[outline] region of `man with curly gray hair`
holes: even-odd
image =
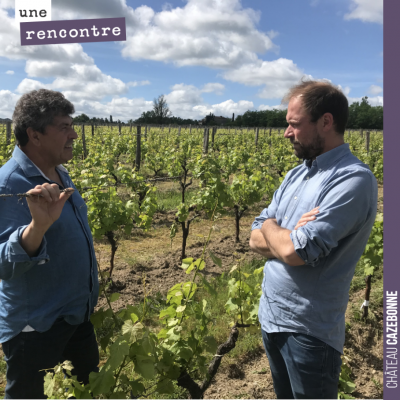
[[[42,89],[24,94],[17,103],[13,116],[14,131],[17,142],[12,158],[0,169],[0,194],[27,193],[31,195],[21,202],[14,197],[7,198],[0,209],[0,337],[7,364],[7,381],[5,398],[45,398],[43,390],[44,371],[65,360],[71,360],[74,367],[73,374],[77,375],[79,381],[88,382],[89,373],[98,370],[99,357],[97,344],[90,316],[97,302],[98,288],[97,268],[92,236],[88,223],[86,205],[73,184],[67,170],[61,165],[73,158],[73,141],[78,137],[72,126],[73,105],[59,92]]]

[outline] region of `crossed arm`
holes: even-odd
[[[280,227],[277,223],[276,219],[270,218],[265,221],[260,229],[252,230],[249,244],[251,249],[255,252],[269,258],[276,258],[291,266],[295,266],[304,265],[305,263],[297,254],[290,236],[291,231]],[[317,207],[303,215],[295,226],[295,230],[304,225],[308,222],[316,219],[315,215],[319,212]]]

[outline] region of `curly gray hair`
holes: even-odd
[[[18,100],[12,117],[14,128],[14,133],[17,141],[20,146],[25,146],[29,140],[26,130],[30,127],[36,131],[44,134],[46,126],[51,124],[55,116],[69,116],[75,112],[74,106],[70,101],[66,99],[62,93],[45,89],[40,89],[29,92],[25,94]]]

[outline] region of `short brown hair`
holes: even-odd
[[[294,97],[301,96],[302,103],[311,118],[311,122],[316,122],[320,117],[326,113],[331,113],[333,117],[335,131],[341,134],[345,133],[346,126],[348,119],[349,109],[347,98],[339,88],[326,81],[319,81],[305,80],[297,85],[293,86],[283,98],[282,103],[287,103]]]
[[[69,116],[75,112],[73,104],[65,98],[63,94],[59,92],[45,89],[41,89],[25,93],[17,102],[12,118],[14,126],[14,133],[19,145],[24,146],[28,143],[29,139],[26,131],[30,127],[36,131],[44,134],[46,126],[51,124],[55,116]]]

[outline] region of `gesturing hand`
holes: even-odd
[[[315,215],[319,213],[319,207],[320,206],[316,207],[310,211],[306,213],[305,212],[297,223],[294,229],[295,230],[299,229],[298,228],[307,224],[307,222],[317,219]]]
[[[31,195],[27,199],[28,204],[32,217],[32,222],[34,226],[44,232],[60,217],[64,205],[66,201],[71,195],[75,189],[68,188],[69,192],[60,192],[59,186],[55,184],[44,183],[43,185],[39,185],[27,192]]]

